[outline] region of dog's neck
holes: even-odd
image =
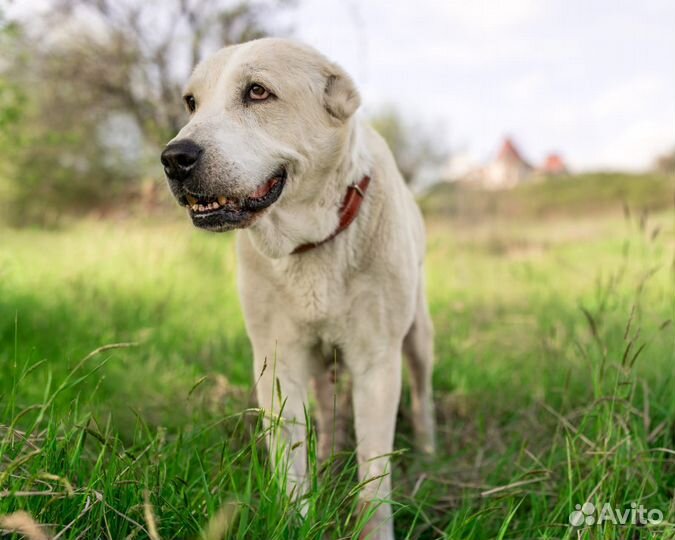
[[[257,223],[246,231],[254,246],[262,254],[273,259],[290,256],[298,246],[321,242],[333,234],[339,224],[339,211],[349,186],[360,181],[371,167],[371,159],[364,149],[368,147],[362,141],[364,127],[357,118],[349,120],[341,147],[336,154],[338,156],[332,164],[317,164],[300,178],[295,179],[297,184],[286,188],[293,190],[286,201],[282,201]],[[303,198],[301,191],[304,185],[318,186],[318,193],[310,193]]]

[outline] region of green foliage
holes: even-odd
[[[3,157],[0,161],[0,201],[3,219],[13,224],[24,225],[56,224],[65,210],[78,214],[115,199],[132,178],[131,171],[109,161],[109,151],[99,135],[99,128],[110,112],[99,109],[82,112],[79,106],[83,91],[75,82],[67,80],[41,80],[34,66],[40,56],[26,46],[26,36],[21,27],[16,24],[7,28],[0,40],[0,49],[6,53],[8,64],[0,78],[0,150]],[[36,76],[41,84],[35,84]]]
[[[22,117],[22,110],[25,103],[25,94],[21,90],[20,85],[5,74],[0,73],[0,142],[3,148],[12,142],[13,131],[19,123]],[[2,11],[0,11],[0,53],[9,53],[21,32],[18,25],[6,22],[3,18]]]
[[[22,106],[25,100],[18,87],[18,86],[3,78],[0,78],[0,136],[6,137],[9,130],[21,120]]]
[[[17,86],[0,76],[0,147],[9,155],[15,156],[20,146],[17,135],[19,123],[22,117],[23,106],[26,99]],[[3,202],[8,200],[10,187],[9,179],[13,172],[14,163],[8,159],[0,159],[0,212],[6,216],[8,209]]]
[[[3,221],[22,226],[60,225],[70,217],[93,213],[126,212],[130,201],[140,201],[149,178],[160,178],[159,150],[186,121],[180,95],[192,67],[207,53],[223,45],[261,36],[269,32],[268,18],[277,11],[289,8],[291,2],[280,0],[262,5],[209,0],[121,3],[114,0],[62,0],[49,2],[20,23],[0,21],[0,143],[0,202]]]
[[[414,124],[403,117],[395,108],[389,106],[382,109],[370,118],[370,122],[375,129],[385,139],[395,158],[400,171],[406,182],[410,184],[415,183],[428,171],[437,169],[447,157],[448,152],[438,135],[433,129],[420,123]]]
[[[655,169],[663,174],[675,175],[675,148],[669,152],[659,157],[656,161],[655,165]]]
[[[520,185],[511,190],[493,191],[477,189],[468,184],[456,183],[435,185],[425,196],[422,201],[423,208],[430,214],[452,216],[471,220],[483,218],[536,218],[565,215],[581,215],[597,212],[620,210],[628,205],[639,212],[663,209],[672,205],[675,192],[675,177],[660,174],[589,173],[572,176],[554,177]]]
[[[308,516],[303,519],[270,468],[257,413],[245,412],[252,402],[251,354],[237,300],[233,238],[229,235],[207,235],[181,224],[105,223],[86,221],[71,229],[55,232],[1,231],[0,262],[0,514],[23,509],[58,532],[69,526],[59,539],[147,537],[146,489],[161,538],[197,538],[208,527],[210,538],[357,538],[354,460],[348,453],[326,469],[311,461],[316,480],[307,498]],[[626,508],[634,501],[659,510],[673,523],[675,395],[672,391],[675,354],[675,282],[672,271],[674,226],[671,212],[638,221],[607,217],[601,220],[559,219],[543,224],[529,221],[483,222],[471,227],[439,220],[430,223],[427,285],[436,331],[435,401],[437,406],[439,453],[431,460],[409,452],[412,433],[405,390],[397,437],[394,476],[397,538],[588,538],[667,538],[673,525],[646,527],[604,525],[577,531],[568,525],[568,514],[586,500]],[[105,350],[81,363],[86,354],[103,344],[135,341],[135,347]]]

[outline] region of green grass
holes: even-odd
[[[675,187],[675,177],[657,173],[638,174],[599,172],[551,178],[520,185],[507,191],[486,191],[474,188],[469,184],[438,184],[420,201],[427,212],[473,221],[478,218],[506,218],[513,219],[549,217],[553,215],[561,216],[581,216],[619,208],[628,203],[637,212],[662,210],[672,206]]]
[[[357,537],[362,524],[356,513],[356,475],[353,456],[347,453],[326,466],[311,460],[312,488],[302,503],[287,499],[281,477],[270,470],[260,419],[253,408],[250,352],[236,296],[233,236],[200,234],[185,223],[84,222],[57,232],[0,229],[0,515],[23,509],[61,538],[152,538],[153,522],[162,538],[312,539]],[[407,389],[399,416],[394,475],[397,538],[671,538],[675,516],[675,331],[674,215],[669,211],[650,218],[602,217],[509,222],[483,219],[471,226],[431,218],[427,269],[429,298],[436,329],[435,401],[437,405],[439,452],[430,459],[412,452]],[[603,525],[574,530],[567,515],[586,500],[629,510],[632,502],[663,511],[666,523],[647,527]],[[136,343],[130,347],[89,352],[114,343]]]

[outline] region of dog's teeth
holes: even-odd
[[[220,206],[218,202],[214,202],[213,201],[212,206],[214,209],[218,209]]]
[[[225,205],[227,202],[228,201],[226,197],[222,196],[219,196],[217,200],[217,202],[221,205]]]
[[[205,207],[203,205],[199,204],[198,206],[198,210],[200,211],[204,211],[205,209]]]
[[[197,211],[198,209],[198,205],[196,204],[192,204],[191,208],[193,211]]]

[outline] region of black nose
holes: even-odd
[[[197,163],[203,149],[193,141],[188,139],[184,139],[169,144],[164,150],[161,155],[161,162],[168,177],[177,180],[183,180],[187,178]]]

